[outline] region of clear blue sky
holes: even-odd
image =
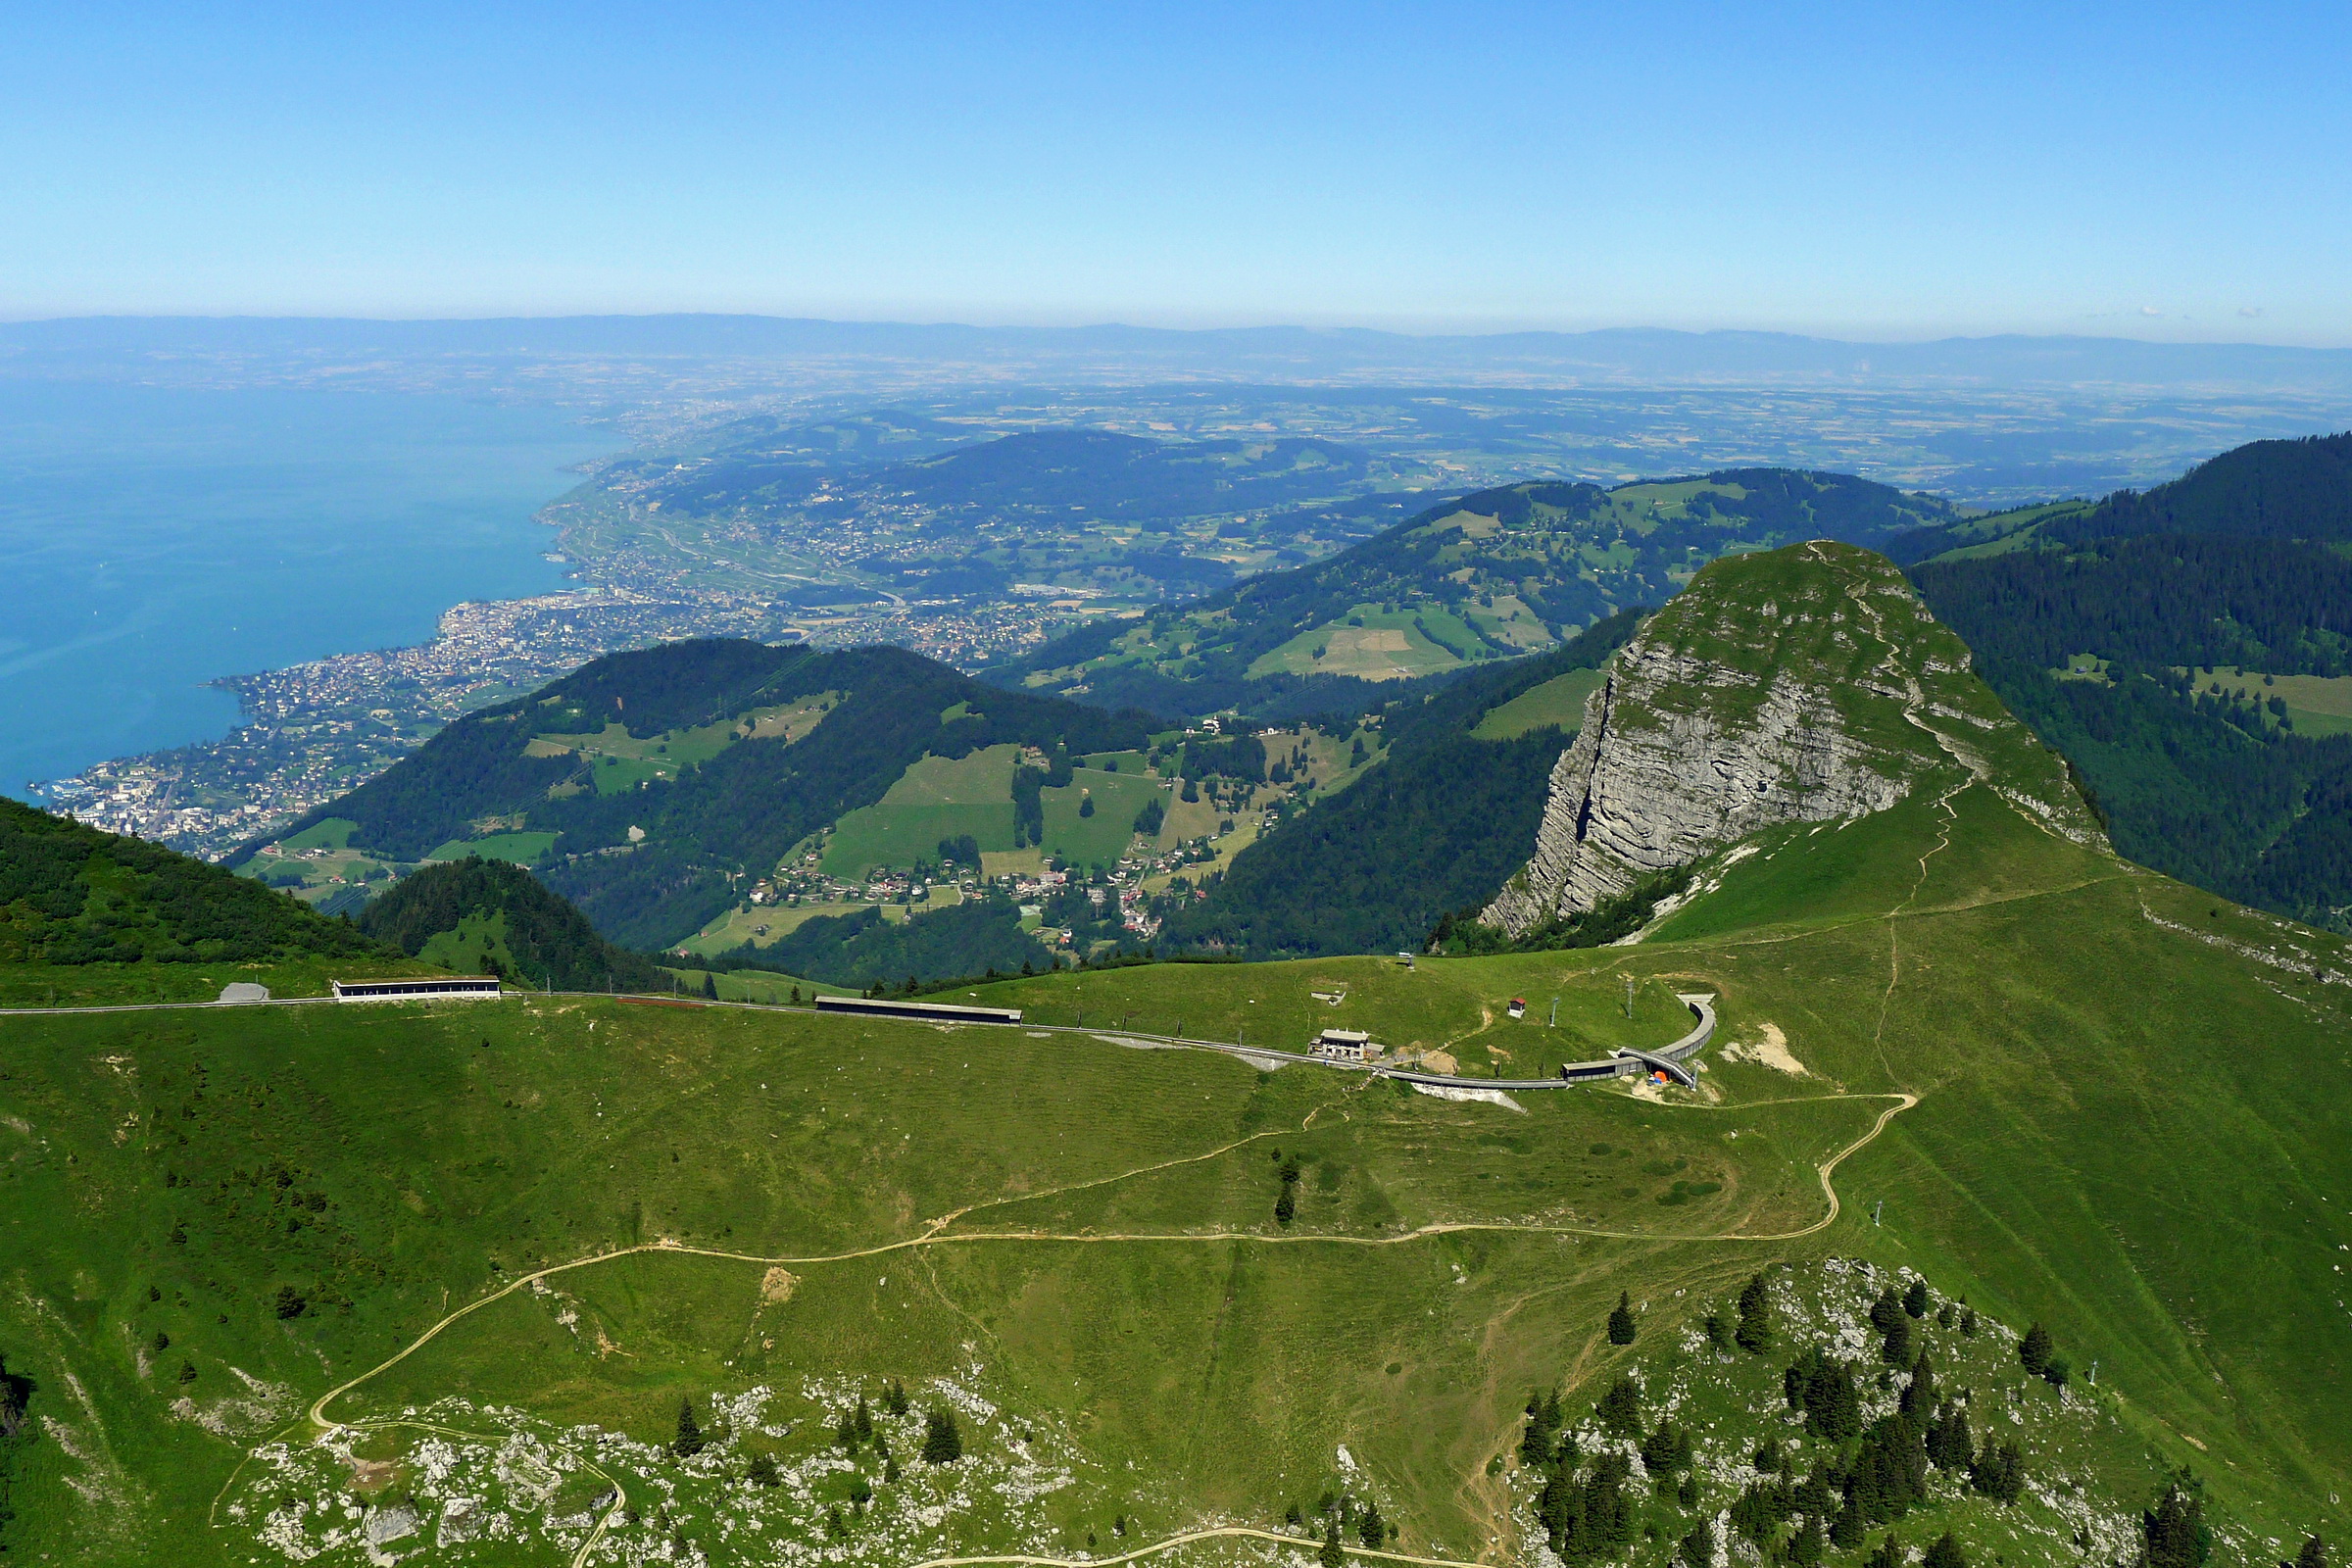
[[[1320,322],[1480,330],[1522,325],[1756,326],[1884,338],[2002,330],[2352,344],[2352,6],[2299,5],[1279,6],[505,5],[378,7],[46,6],[13,12],[0,84],[0,317],[123,312],[432,316],[693,310],[975,321]]]

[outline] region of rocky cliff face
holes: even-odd
[[[1917,790],[1951,791],[1975,781],[1994,790],[2054,832],[2082,842],[2098,839],[2098,826],[2057,760],[1970,671],[1966,646],[1926,612],[1899,571],[1882,557],[1853,547],[1817,542],[1712,563],[1617,656],[1586,708],[1583,728],[1552,770],[1548,802],[1532,858],[1483,914],[1513,934],[1603,905],[1646,876],[1776,824],[1855,817],[1887,808]]]

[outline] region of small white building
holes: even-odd
[[[1312,1054],[1326,1060],[1361,1062],[1370,1060],[1379,1054],[1367,1032],[1332,1028],[1322,1031],[1312,1049]]]

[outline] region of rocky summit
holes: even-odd
[[[1482,918],[1516,937],[1548,921],[1600,907],[1652,874],[1688,863],[1754,832],[1786,822],[1852,819],[1888,808],[1920,789],[1949,794],[1973,780],[1986,783],[2051,832],[2083,844],[2100,841],[2100,827],[2060,761],[2016,721],[1973,671],[1967,646],[1929,613],[1897,567],[1881,556],[1853,546],[1818,541],[1713,562],[1617,655],[1586,705],[1582,727],[1551,771],[1547,803],[1530,860],[1486,909]]]

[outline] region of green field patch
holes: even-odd
[[[1246,672],[1251,679],[1274,673],[1348,675],[1370,680],[1405,679],[1456,667],[1465,660],[1417,626],[1413,611],[1387,612],[1372,604],[1357,607],[1349,615],[1298,635],[1254,661]],[[1441,617],[1466,649],[1477,641],[1462,623],[1433,608],[1424,615]]]
[[[1147,802],[1163,795],[1157,780],[1139,773],[1112,773],[1078,768],[1069,787],[1040,789],[1044,819],[1044,851],[1083,866],[1112,863],[1127,855],[1134,839],[1134,822]],[[1091,814],[1081,814],[1090,798],[1094,807]]]
[[[434,933],[417,955],[421,960],[460,974],[502,973],[527,982],[529,977],[520,974],[507,944],[506,911],[502,908],[485,913],[477,911],[467,913],[454,929]]]
[[[830,876],[858,878],[877,868],[905,868],[938,861],[940,841],[970,835],[985,853],[1013,850],[1012,775],[1018,760],[1018,747],[1000,744],[956,760],[927,756],[907,767],[877,804],[845,813],[827,842],[822,867]]]
[[[349,839],[359,824],[349,819],[331,816],[278,842],[277,848],[284,850],[344,850],[349,848]]]
[[[485,859],[500,859],[525,865],[534,863],[548,853],[559,835],[551,831],[523,831],[491,835],[473,840],[452,841],[439,847],[426,858],[430,860],[454,860],[475,856]]]
[[[2190,671],[2196,692],[2205,694],[2218,684],[2224,695],[2246,698],[2266,707],[2273,697],[2282,701],[2296,733],[2316,737],[2352,733],[2352,676],[2278,675],[2224,666]]]
[[[1529,690],[1489,711],[1472,732],[1474,738],[1494,740],[1509,739],[1548,725],[1557,725],[1567,734],[1574,734],[1581,726],[1586,700],[1605,679],[1603,672],[1594,668],[1568,671]]]

